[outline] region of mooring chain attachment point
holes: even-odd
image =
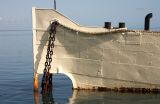
[[[42,89],[41,93],[47,93],[52,86],[52,74],[50,72],[52,60],[53,52],[55,37],[56,33],[56,29],[58,25],[58,22],[57,21],[53,21],[50,26],[49,37],[48,45],[47,50],[45,65],[45,67],[43,73],[42,81],[41,85]]]

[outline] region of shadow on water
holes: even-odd
[[[34,96],[35,104],[91,104],[89,103],[94,104],[156,104],[160,102],[160,94],[146,93],[147,94],[129,93],[122,93],[110,91],[106,92],[99,91],[79,90],[72,90],[72,83],[70,79],[66,76],[63,74],[55,74],[53,77],[53,86],[47,94],[42,94],[39,92],[34,94]]]

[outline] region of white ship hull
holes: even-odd
[[[43,74],[45,60],[47,49],[48,40],[50,24],[53,20],[57,20],[60,24],[57,29],[53,59],[52,64],[52,69],[49,71],[52,73],[63,73],[67,75],[72,81],[74,89],[93,89],[106,88],[110,89],[129,88],[137,88],[156,89],[160,89],[160,32],[133,31],[125,29],[111,29],[88,27],[83,27],[76,24],[64,16],[57,12],[53,10],[49,9],[40,9],[32,8],[33,22],[33,38],[34,72],[36,75]]]

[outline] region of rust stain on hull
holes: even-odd
[[[139,94],[152,93],[156,94],[160,93],[160,89],[154,88],[127,88],[123,87],[117,88],[118,87],[113,88],[101,87],[94,87],[91,89],[87,88],[83,88],[77,87],[79,88],[73,88],[73,90],[87,90],[98,91],[102,92],[107,91],[111,91],[123,93],[141,93]]]

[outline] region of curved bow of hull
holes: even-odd
[[[51,73],[63,73],[67,75],[71,79],[73,84],[73,88],[78,89],[92,89],[107,88],[111,89],[120,88],[137,88],[156,89],[160,89],[160,55],[160,32],[154,32],[136,31],[124,29],[110,29],[91,27],[83,27],[76,24],[61,14],[57,12],[50,9],[39,9],[33,8],[32,12],[33,20],[33,44],[34,72],[38,74],[42,74],[43,73],[45,58],[47,50],[48,38],[49,34],[48,31],[50,24],[53,20],[57,20],[60,24],[57,29],[54,51]]]

